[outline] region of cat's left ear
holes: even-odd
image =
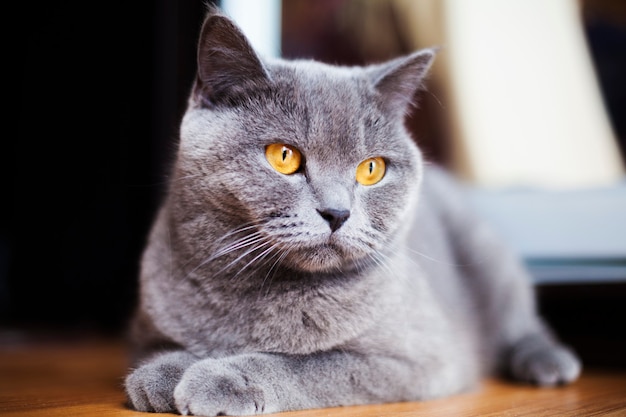
[[[381,94],[385,108],[392,113],[404,115],[408,110],[410,105],[414,104],[413,99],[418,89],[422,86],[424,78],[432,64],[437,49],[435,48],[421,50],[406,56],[395,59],[379,65],[375,65],[368,68],[368,74],[376,90]]]

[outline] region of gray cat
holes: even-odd
[[[434,50],[423,50],[382,64],[347,68],[315,62],[260,58],[232,21],[212,8],[204,21],[199,42],[197,76],[181,126],[179,147],[168,193],[154,223],[142,260],[140,301],[132,329],[137,363],[124,382],[130,404],[136,410],[201,415],[245,415],[334,406],[433,399],[473,389],[484,376],[496,372],[544,387],[576,380],[582,367],[573,352],[561,345],[536,313],[532,284],[521,264],[468,209],[461,187],[439,167],[425,163],[402,121],[433,60]]]

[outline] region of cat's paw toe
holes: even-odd
[[[207,359],[189,368],[174,391],[175,404],[179,412],[184,415],[216,416],[221,415],[248,415],[261,414],[265,412],[265,396],[262,387],[250,382],[245,376],[236,370],[225,366],[217,360]]]
[[[514,355],[511,367],[514,378],[541,386],[553,386],[565,384],[572,382],[578,378],[582,368],[579,360],[573,352],[561,346],[553,346],[536,349],[523,350]]]
[[[153,367],[141,367],[136,370],[127,376],[125,383],[126,392],[131,407],[138,411],[151,412],[166,412],[175,410],[173,398],[173,384],[169,384],[167,380],[163,378],[161,372]]]
[[[184,371],[196,359],[188,353],[180,351],[174,351],[156,356],[133,371],[126,377],[125,387],[130,407],[140,411],[155,412],[167,412],[176,410],[174,400],[174,390]]]

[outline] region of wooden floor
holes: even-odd
[[[8,340],[4,336],[0,341],[0,417],[15,416],[147,416],[151,414],[134,412],[126,408],[122,383],[127,367],[126,354],[122,344],[114,340],[90,339],[65,340],[61,342]],[[438,416],[626,416],[626,370],[614,371],[588,369],[581,379],[571,386],[551,389],[540,389],[491,380],[486,382],[480,391],[424,403],[406,403],[313,410],[276,414],[282,417],[340,417]]]

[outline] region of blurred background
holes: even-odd
[[[523,256],[536,278],[542,311],[587,363],[599,366],[626,366],[626,338],[622,322],[626,307],[626,194],[623,180],[626,133],[626,3],[620,0],[523,0],[504,2],[493,0],[341,0],[225,1],[215,1],[241,24],[262,54],[315,59],[334,64],[351,65],[380,61],[427,46],[441,46],[429,83],[405,122],[429,161],[447,166],[470,186],[476,207],[484,212]],[[196,44],[206,1],[172,1],[132,2],[113,0],[105,2],[20,2],[16,33],[10,37],[9,83],[18,107],[17,124],[2,141],[5,193],[0,234],[0,343],[15,342],[34,334],[42,337],[83,333],[122,335],[136,300],[139,257],[156,208],[164,190],[168,167],[174,154],[178,126],[195,71]]]

